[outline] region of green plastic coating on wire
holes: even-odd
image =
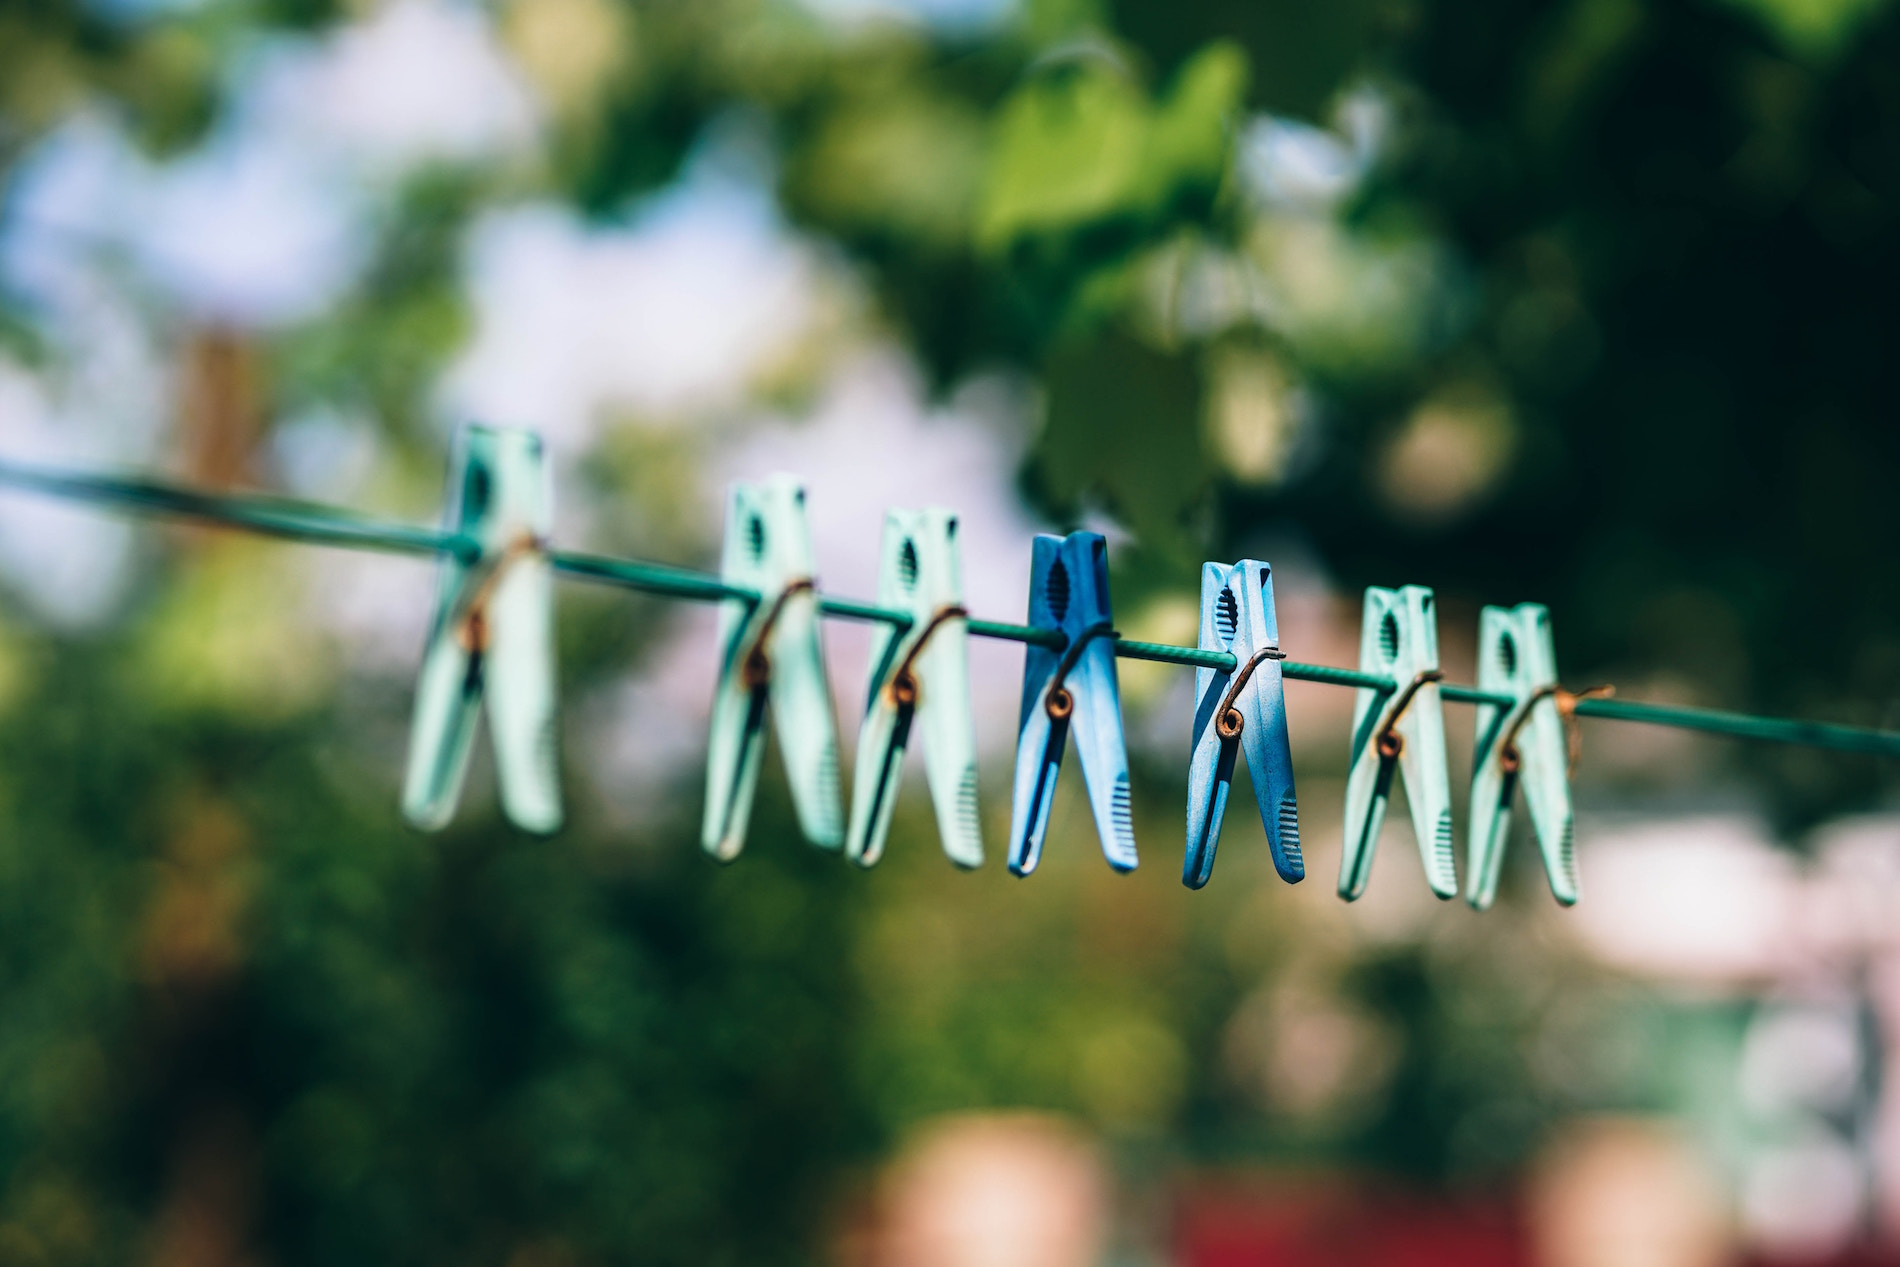
[[[1178,647],[1172,645],[1138,641],[1117,637],[1112,641],[1115,654],[1120,657],[1195,667],[1213,668],[1219,671],[1231,673],[1236,667],[1235,657],[1229,653]]]
[[[446,531],[392,524],[361,518],[332,508],[270,497],[238,497],[207,495],[140,479],[52,471],[0,459],[0,482],[61,498],[114,506],[140,512],[226,525],[276,537],[312,543],[407,554],[456,554],[472,561],[480,555],[479,543]]]
[[[1590,698],[1578,701],[1574,709],[1579,716],[1643,724],[1659,725],[1708,733],[1900,759],[1900,733],[1832,724],[1757,717],[1723,711],[1609,699]]]
[[[1385,694],[1396,690],[1398,684],[1387,678],[1339,667],[1307,664],[1288,660],[1282,664],[1282,673],[1285,678],[1363,689],[1371,689]]]
[[[56,470],[0,459],[0,483],[59,498],[225,526],[305,543],[414,555],[454,555],[470,561],[480,556],[479,543],[453,532],[374,520],[325,506],[266,496],[205,494],[145,479]],[[1734,737],[1900,759],[1900,733],[1840,725],[1760,717],[1714,710],[1587,697],[1575,703],[1577,716],[1685,729]],[[756,592],[689,569],[575,552],[549,551],[553,571],[576,579],[686,601],[760,601]],[[1237,667],[1231,654],[1116,637],[1112,644],[1116,656],[1231,672]],[[1288,661],[1281,666],[1285,678],[1385,692],[1397,689],[1390,679],[1333,666]],[[907,628],[912,620],[907,613],[851,599],[822,595],[818,609],[826,616]],[[1062,649],[1067,639],[1057,630],[971,618],[969,634]],[[1513,698],[1447,682],[1440,687],[1444,700],[1469,704],[1513,705]]]
[[[1514,696],[1484,691],[1474,687],[1448,683],[1441,683],[1441,697],[1449,701],[1477,705],[1491,705],[1508,708],[1514,706],[1517,702]]]
[[[579,553],[556,551],[549,555],[554,572],[578,579],[613,585],[659,596],[695,601],[717,601],[735,598],[756,606],[760,597],[755,591],[727,584],[714,577],[680,568]]]
[[[903,612],[859,601],[829,596],[820,596],[819,609],[822,614],[843,619],[892,625],[901,631],[907,629],[912,623],[911,617]]]
[[[974,636],[1039,645],[1058,652],[1067,646],[1067,637],[1058,630],[1038,628],[1031,626],[983,620],[971,619],[968,624],[970,634]]]

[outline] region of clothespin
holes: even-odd
[[[1198,668],[1188,793],[1187,844],[1182,883],[1200,889],[1210,878],[1238,752],[1243,748],[1275,867],[1282,879],[1292,884],[1304,878],[1289,733],[1287,725],[1270,566],[1244,559],[1232,567],[1212,562],[1204,564],[1199,648],[1232,653],[1237,665],[1231,674],[1210,668]]]
[[[732,860],[742,848],[762,759],[765,715],[769,701],[800,828],[811,842],[823,848],[839,848],[843,836],[838,744],[821,644],[812,551],[802,486],[790,475],[776,475],[759,484],[734,483],[729,494],[720,577],[729,584],[758,592],[757,603],[732,598],[722,603],[719,629],[722,663],[712,711],[702,845],[720,861]]]
[[[1474,909],[1488,909],[1497,894],[1514,793],[1521,781],[1553,895],[1566,907],[1578,901],[1578,890],[1569,774],[1576,755],[1573,709],[1580,698],[1613,693],[1607,685],[1572,694],[1559,687],[1548,609],[1535,603],[1511,608],[1487,607],[1481,612],[1478,686],[1481,691],[1514,697],[1513,706],[1479,705],[1477,709],[1468,860],[1467,901]]]
[[[1034,540],[1027,621],[1034,627],[1059,629],[1067,638],[1061,651],[1031,643],[1026,648],[1021,716],[1016,760],[1009,866],[1014,874],[1026,877],[1038,864],[1068,733],[1074,728],[1084,776],[1105,857],[1115,870],[1132,871],[1137,865],[1127,760],[1114,653],[1104,537],[1084,530],[1060,537],[1040,533]]]
[[[1395,774],[1402,772],[1416,837],[1428,883],[1435,894],[1445,900],[1458,893],[1444,732],[1433,591],[1426,587],[1407,586],[1397,590],[1368,587],[1363,608],[1360,671],[1391,679],[1395,686],[1386,692],[1363,687],[1356,692],[1339,893],[1345,900],[1356,900],[1365,890]]]
[[[921,725],[925,735],[924,756],[944,851],[956,865],[970,869],[982,864],[973,709],[968,668],[968,614],[963,604],[955,515],[947,510],[888,511],[878,585],[878,605],[905,611],[912,619],[906,630],[881,625],[872,652],[873,674],[858,746],[850,822],[846,834],[846,855],[863,866],[874,865],[883,851],[901,778],[904,755],[913,725]]]
[[[490,731],[502,804],[509,819],[524,830],[547,834],[559,829],[563,816],[556,756],[557,711],[552,622],[552,574],[544,549],[551,522],[551,497],[540,438],[530,431],[466,426],[456,433],[446,525],[475,544],[477,553],[445,560],[416,693],[403,797],[404,815],[417,827],[433,831],[447,824],[458,802],[484,697],[490,705]]]

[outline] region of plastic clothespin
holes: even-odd
[[[1231,567],[1213,562],[1204,563],[1199,649],[1231,652],[1237,664],[1233,673],[1198,668],[1188,791],[1187,844],[1182,883],[1198,890],[1211,875],[1238,752],[1243,748],[1276,871],[1289,884],[1304,879],[1289,733],[1287,724],[1270,566],[1254,560],[1243,560]]]
[[[702,845],[721,862],[735,858],[743,846],[763,754],[765,716],[769,700],[800,828],[812,844],[837,849],[843,838],[838,743],[820,638],[819,616],[804,490],[794,477],[778,474],[759,484],[734,483],[729,494],[721,570],[722,581],[758,592],[757,603],[732,598],[722,603],[719,630],[722,661],[711,717]]]
[[[1477,910],[1490,908],[1498,886],[1516,786],[1522,783],[1553,895],[1566,907],[1578,901],[1573,816],[1569,785],[1569,751],[1560,707],[1552,633],[1547,608],[1537,604],[1522,604],[1514,608],[1487,607],[1481,612],[1478,689],[1515,698],[1514,706],[1480,705],[1477,709],[1468,860],[1467,902]]]
[[[1100,534],[1083,531],[1060,537],[1040,533],[1034,540],[1027,622],[1034,627],[1059,629],[1068,640],[1061,652],[1032,643],[1026,646],[1021,715],[1016,759],[1009,868],[1020,877],[1030,874],[1039,862],[1067,738],[1072,726],[1104,854],[1111,867],[1126,873],[1137,866],[1126,750],[1114,653],[1105,541]]]
[[[1409,586],[1394,590],[1369,586],[1364,595],[1360,671],[1389,678],[1395,684],[1389,692],[1363,688],[1356,693],[1339,894],[1345,900],[1356,900],[1365,890],[1395,775],[1401,771],[1425,873],[1432,891],[1443,900],[1458,894],[1442,706],[1433,592],[1427,587]]]
[[[859,742],[850,821],[846,833],[846,855],[864,867],[876,863],[883,851],[901,778],[903,758],[913,726],[921,726],[925,736],[924,755],[944,852],[959,867],[976,868],[983,860],[977,788],[976,746],[968,665],[968,614],[963,605],[956,518],[952,511],[931,510],[887,512],[878,589],[878,605],[905,611],[912,619],[906,630],[882,625],[872,650],[873,675]]]
[[[465,779],[479,712],[486,696],[501,802],[509,819],[524,830],[548,834],[560,828],[563,816],[556,754],[557,700],[553,645],[552,576],[544,548],[551,521],[551,497],[540,438],[529,431],[466,426],[456,433],[446,526],[475,543],[479,553],[445,560],[416,693],[403,797],[404,815],[418,828],[438,830],[452,818]]]

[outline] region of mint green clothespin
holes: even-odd
[[[1359,670],[1392,679],[1392,691],[1361,689],[1356,692],[1339,891],[1341,897],[1352,901],[1364,893],[1395,775],[1402,772],[1416,837],[1428,884],[1442,900],[1458,894],[1444,732],[1433,591],[1426,587],[1407,586],[1397,590],[1369,587],[1365,592]]]
[[[838,849],[843,835],[838,743],[823,655],[804,489],[793,476],[777,475],[759,484],[736,483],[730,489],[721,570],[722,581],[759,593],[757,604],[734,598],[722,603],[719,630],[722,664],[712,711],[702,845],[721,861],[731,860],[742,849],[763,753],[765,715],[769,701],[798,820],[805,835],[819,847]]]
[[[912,623],[904,630],[881,625],[871,650],[873,667],[867,709],[859,736],[850,823],[846,835],[846,856],[867,868],[880,858],[888,834],[908,740],[914,725],[924,730],[924,757],[943,847],[952,862],[965,869],[980,866],[983,859],[977,792],[976,750],[968,662],[968,614],[963,604],[955,515],[947,510],[888,511],[878,585],[878,605],[908,612]]]
[[[1573,696],[1558,686],[1550,617],[1545,606],[1525,603],[1513,608],[1487,607],[1481,612],[1478,684],[1481,691],[1512,696],[1517,702],[1510,708],[1481,704],[1477,709],[1468,860],[1467,901],[1474,909],[1488,909],[1495,899],[1508,835],[1514,791],[1521,782],[1553,895],[1566,907],[1578,901],[1573,814],[1569,783],[1570,747],[1566,720],[1577,698],[1610,692],[1604,686]]]
[[[529,431],[468,426],[456,434],[446,526],[479,545],[475,558],[451,557],[442,565],[435,610],[416,693],[403,799],[404,814],[417,827],[435,831],[451,819],[463,786],[479,712],[486,696],[501,802],[509,819],[524,830],[550,834],[562,824],[562,809],[556,755],[557,710],[552,621],[552,578],[544,547],[551,520],[551,499],[540,438]]]

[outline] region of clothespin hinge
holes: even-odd
[[[969,611],[964,605],[952,603],[940,607],[934,612],[890,679],[889,687],[893,700],[901,707],[910,708],[915,706],[918,696],[918,685],[912,669],[914,664],[935,631],[949,620],[969,617]]]
[[[1278,646],[1270,644],[1260,647],[1235,673],[1216,713],[1216,729],[1221,738],[1228,740],[1238,739],[1244,728],[1244,718],[1234,704],[1240,693],[1260,664],[1267,660],[1283,660],[1288,657]]]
[[[1376,738],[1376,747],[1380,756],[1389,761],[1399,757],[1403,749],[1403,737],[1397,733],[1395,727],[1418,692],[1426,684],[1441,681],[1444,676],[1442,671],[1435,669],[1419,671],[1400,693]]]
[[[1568,772],[1573,775],[1581,754],[1581,737],[1575,714],[1576,704],[1584,699],[1614,696],[1615,686],[1608,684],[1598,685],[1573,693],[1554,683],[1539,687],[1528,695],[1515,707],[1504,728],[1499,753],[1499,765],[1506,774],[1515,775],[1519,772],[1521,761],[1515,740],[1535,704],[1546,698],[1554,699],[1565,728]]]
[[[774,625],[783,611],[788,600],[796,594],[814,591],[816,587],[814,578],[807,576],[790,581],[780,590],[762,621],[744,660],[744,682],[749,689],[758,690],[769,684],[771,671],[770,660],[765,647]]]
[[[1072,670],[1089,642],[1096,637],[1119,638],[1119,634],[1108,621],[1100,621],[1082,630],[1065,648],[1052,677],[1045,699],[1045,709],[1053,720],[1062,721],[1071,715],[1074,705],[1073,698],[1064,685],[1067,674]]]
[[[548,544],[546,539],[528,530],[523,530],[496,555],[481,580],[467,594],[455,619],[457,643],[466,651],[476,655],[486,650],[488,639],[487,603],[500,583],[509,565],[528,555],[545,552]]]

